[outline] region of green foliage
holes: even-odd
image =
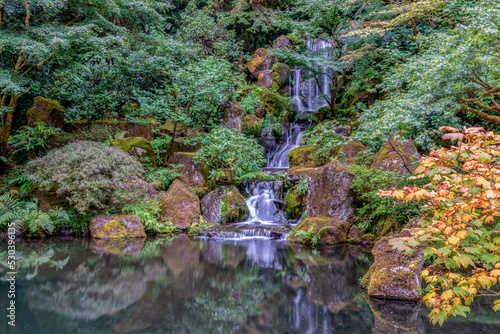
[[[168,221],[162,221],[160,217],[162,210],[158,204],[155,200],[149,200],[135,204],[128,204],[123,207],[122,210],[123,213],[131,214],[135,214],[140,218],[145,230],[151,232],[158,234],[171,234],[178,231],[178,228]]]
[[[39,122],[33,127],[24,126],[19,129],[16,134],[9,138],[9,142],[14,148],[13,156],[18,160],[25,161],[41,155],[47,148],[49,137],[54,135],[60,131],[60,129],[48,127],[43,123]]]
[[[40,190],[54,191],[58,194],[64,194],[71,205],[77,209],[80,213],[84,213],[90,209],[103,209],[109,206],[119,207],[124,204],[137,202],[156,195],[155,184],[146,182],[143,178],[144,171],[141,165],[136,159],[117,148],[107,146],[101,143],[91,142],[76,142],[50,152],[45,156],[29,162],[26,169],[26,175],[39,185]]]
[[[307,231],[303,230],[295,231],[294,234],[295,232],[294,237],[295,236],[300,240],[311,247],[314,248],[316,247],[321,238],[321,233],[324,229],[331,228],[335,228],[332,226],[325,226],[322,228],[317,232],[315,232],[315,227],[311,225]]]
[[[169,168],[164,167],[157,169],[150,169],[146,174],[146,180],[160,183],[161,187],[166,190],[170,187],[174,180],[183,175],[177,171],[178,169],[183,167],[183,165],[179,165],[171,164]]]
[[[422,202],[406,203],[401,201],[379,196],[377,192],[381,189],[388,189],[400,185],[412,184],[413,181],[408,181],[397,173],[387,171],[377,168],[371,168],[368,166],[352,165],[351,169],[355,174],[351,187],[355,195],[356,201],[355,217],[358,226],[362,228],[365,232],[376,232],[377,227],[383,231],[386,228],[391,228],[386,224],[393,224],[397,227],[401,227],[420,215],[420,209],[423,204]],[[418,181],[421,183],[426,181]]]
[[[270,133],[271,133],[272,136],[277,137],[278,137],[284,133],[283,127],[279,121],[278,117],[277,117],[272,114],[268,113],[265,117],[262,124],[262,128]]]
[[[309,186],[308,185],[308,179],[306,178],[301,178],[297,185],[297,191],[300,197],[301,196],[306,195],[308,191]]]
[[[234,170],[235,176],[240,177],[247,173],[256,171],[266,163],[264,156],[264,149],[258,144],[256,140],[248,138],[244,135],[224,127],[216,127],[206,135],[193,141],[202,143],[202,147],[196,152],[195,161],[208,167],[211,171],[211,173],[224,174],[224,169],[230,168]]]
[[[203,221],[203,217],[200,216],[200,220],[195,223],[190,225],[188,235],[191,236],[198,236],[201,231],[209,228],[213,226],[213,224],[210,224],[205,221]]]
[[[336,121],[326,121],[317,125],[314,127],[307,130],[304,135],[303,143],[306,145],[314,145],[316,149],[312,152],[312,158],[315,166],[320,166],[324,165],[330,161],[335,157],[342,145],[348,142],[348,138],[334,131],[341,125]]]
[[[0,230],[4,231],[9,227],[13,227],[17,230],[22,230],[27,235],[43,236],[43,235],[52,233],[57,227],[68,225],[69,221],[69,216],[65,211],[59,208],[55,210],[51,210],[47,213],[42,212],[37,206],[37,200],[29,201],[21,201],[16,197],[8,193],[7,193],[0,196]]]
[[[33,184],[33,182],[25,173],[24,167],[14,167],[7,176],[4,177],[8,186],[14,186],[20,188],[19,195],[21,197],[25,197],[28,195]]]
[[[264,90],[260,87],[252,87],[252,88],[242,92],[238,91],[239,96],[240,95],[244,95],[240,100],[239,104],[240,104],[244,111],[244,115],[249,114],[254,114],[256,109],[259,105],[261,101],[260,96],[263,92]]]

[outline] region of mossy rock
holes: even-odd
[[[287,37],[285,35],[281,35],[273,42],[273,46],[278,49],[281,49],[286,48],[291,45],[291,40]]]
[[[262,132],[262,123],[263,123],[262,119],[253,114],[249,114],[244,117],[243,116],[242,125],[242,131],[244,134],[252,136],[257,137],[261,136]]]
[[[278,117],[284,114],[288,116],[293,119],[296,113],[292,106],[292,105],[288,99],[278,94],[273,93],[268,91],[263,91],[260,96],[266,114],[270,113],[277,117]]]
[[[345,164],[351,165],[356,163],[356,158],[360,152],[367,151],[368,149],[366,146],[357,140],[354,139],[341,146],[337,155],[337,159]]]
[[[182,167],[177,170],[181,175],[178,180],[182,181],[187,187],[196,187],[201,188],[205,187],[205,178],[202,170],[202,166],[194,161],[195,153],[189,152],[175,152],[169,159],[167,163],[177,165],[182,165]]]
[[[199,198],[190,191],[181,181],[176,179],[169,188],[165,196],[160,202],[160,206],[162,210],[161,217],[164,220],[169,221],[180,229],[183,230],[189,229],[190,226],[198,221],[201,215]]]
[[[392,237],[383,237],[375,245],[372,251],[376,259],[362,280],[362,287],[367,289],[367,292],[370,297],[382,299],[395,299],[412,301],[416,301],[420,299],[422,294],[420,278],[420,274],[424,261],[421,251],[418,250],[411,255],[404,254],[392,247],[389,243]],[[393,237],[409,237],[412,232],[408,229],[404,229],[399,235]]]
[[[252,59],[247,63],[247,67],[250,73],[255,77],[262,71],[271,69],[272,64],[274,60],[271,54],[268,49],[262,48],[258,48],[255,52]]]
[[[268,88],[272,87],[273,82],[272,77],[271,71],[269,70],[263,70],[258,73],[257,80],[258,78],[257,86],[259,87]]]
[[[315,234],[319,233],[319,244],[334,244],[345,243],[347,239],[347,236],[350,224],[346,221],[325,217],[317,216],[319,217],[307,217],[293,229],[295,230],[289,234],[287,241],[291,242],[300,243],[306,243],[307,240],[298,238],[297,231],[303,231],[308,232],[311,227]]]
[[[202,201],[202,214],[205,220],[209,223],[214,224],[236,222],[241,222],[248,218],[249,214],[249,210],[247,206],[244,198],[235,186],[231,185],[232,186],[220,186],[205,196]]]
[[[315,147],[311,145],[302,146],[292,149],[288,154],[289,164],[291,168],[297,167],[308,168],[314,167],[314,163],[311,156],[314,151],[315,151]]]
[[[27,118],[28,122],[28,126],[33,127],[37,123],[41,122],[48,126],[63,129],[65,122],[65,112],[63,108],[59,103],[60,102],[50,99],[39,96],[35,97],[33,107],[29,109],[26,113]]]
[[[285,212],[288,219],[299,219],[305,211],[306,205],[306,196],[304,195],[300,196],[297,190],[297,187],[294,187],[287,191],[285,198]]]
[[[117,147],[129,154],[136,157],[141,161],[147,158],[150,162],[155,163],[155,153],[151,145],[150,141],[144,138],[140,137],[130,137],[128,138],[124,138],[115,140],[111,144],[112,147]]]
[[[281,87],[287,83],[289,79],[290,73],[290,67],[285,64],[281,63],[277,63],[272,66],[272,81],[279,87]]]
[[[93,217],[90,223],[90,233],[92,238],[101,239],[111,239],[134,238],[145,238],[146,236],[143,226],[139,217],[136,215],[130,214],[132,215],[120,215],[112,216],[98,215]]]
[[[383,170],[396,172],[402,175],[413,173],[416,168],[415,164],[421,157],[411,139],[405,141],[397,139],[392,139],[383,144],[380,149],[371,165],[372,168],[379,168]]]

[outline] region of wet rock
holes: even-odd
[[[361,238],[363,234],[363,230],[360,227],[356,226],[352,226],[349,230],[347,238],[347,240],[349,243],[356,244],[362,243],[362,239]]]
[[[308,168],[315,167],[311,156],[315,149],[315,147],[311,145],[306,145],[302,146],[292,149],[288,154],[288,158],[290,167],[293,168],[297,167]]]
[[[257,77],[258,81],[257,86],[265,88],[270,88],[272,85],[272,80],[273,78],[271,74],[270,70],[262,70],[264,71],[260,71]]]
[[[234,222],[241,222],[248,218],[249,214],[249,210],[244,198],[235,186],[231,185],[232,186],[220,186],[205,196],[202,201],[202,213],[205,220],[209,223],[214,224]]]
[[[320,237],[319,244],[331,244],[346,243],[349,226],[349,222],[327,217],[306,217],[294,230],[294,232],[290,234],[287,240],[291,242],[295,242],[304,243],[304,239],[299,239],[297,232],[302,230],[303,231],[308,232],[312,226],[314,233],[319,233]]]
[[[233,103],[226,108],[225,107],[224,114],[223,125],[227,127],[228,128],[233,129],[239,132],[241,132],[242,128],[242,123],[241,116],[243,115],[244,111],[237,101],[234,101]]]
[[[356,158],[360,152],[367,151],[367,147],[357,140],[351,140],[351,141],[343,145],[339,150],[339,152],[337,156],[337,159],[348,165],[354,164],[356,162]]]
[[[350,189],[354,174],[350,171],[342,164],[338,160],[333,160],[325,166],[318,168],[311,168],[302,173],[306,174],[308,179],[307,207],[308,215],[312,217],[322,216],[334,218],[342,220],[347,220],[353,212],[352,201],[353,203],[353,195]]]
[[[388,301],[371,298],[366,298],[375,318],[372,330],[373,334],[398,334],[402,333],[421,334],[425,334],[425,329],[420,314],[420,304],[415,302],[393,301]]]
[[[252,59],[247,63],[247,67],[249,71],[253,76],[257,78],[260,72],[266,70],[270,70],[273,62],[273,58],[268,50],[264,48],[258,48],[254,54]]]
[[[198,221],[201,213],[199,200],[197,196],[190,192],[188,188],[179,180],[175,180],[168,190],[165,196],[160,202],[160,206],[162,210],[161,216],[162,220],[166,220],[169,221],[180,229],[184,230],[189,228],[190,225]]]
[[[129,215],[118,215],[112,216],[98,215],[93,217],[89,225],[92,238],[101,239],[110,239],[133,238],[142,238],[146,237],[143,226],[139,217],[135,215],[131,214]]]
[[[288,65],[281,63],[277,63],[273,65],[272,70],[272,82],[273,82],[279,87],[281,87],[288,83],[290,74],[290,69]],[[286,92],[288,93],[288,89]]]
[[[383,144],[376,156],[371,166],[373,168],[379,168],[383,170],[396,172],[402,175],[413,173],[416,167],[413,163],[419,160],[421,157],[411,139],[404,142],[400,140],[393,139]]]
[[[136,157],[140,160],[146,158],[148,158],[150,162],[155,162],[155,153],[151,145],[150,141],[144,138],[140,137],[129,137],[127,138],[123,138],[115,140],[111,144],[112,147],[117,147],[129,154]]]
[[[183,167],[179,168],[178,171],[182,175],[178,178],[182,183],[189,187],[197,187],[201,188],[205,186],[205,179],[202,172],[202,168],[200,164],[196,163],[194,160],[195,153],[185,152],[177,152],[167,161],[171,164],[179,165],[183,165]]]
[[[368,295],[373,298],[386,299],[393,299],[415,301],[419,300],[422,294],[421,287],[420,274],[424,261],[421,251],[416,251],[411,255],[406,255],[395,249],[389,243],[391,237],[383,237],[375,245],[372,252],[375,257],[375,260],[368,272],[362,279],[361,286],[367,289]],[[410,231],[405,229],[399,234],[393,237],[401,237],[410,236]]]
[[[109,240],[99,239],[92,239],[90,244],[90,248],[94,253],[101,254],[128,255],[139,255],[144,244],[145,238],[134,238],[132,239],[113,239]]]
[[[45,124],[46,126],[58,128],[63,129],[65,122],[65,112],[59,102],[51,99],[39,96],[35,97],[33,106],[26,113],[27,118],[28,122],[28,126],[33,127],[36,123],[40,122]]]
[[[273,226],[251,225],[240,225],[226,224],[224,225],[215,225],[207,229],[201,231],[199,234],[200,237],[205,237],[217,239],[235,239],[249,237],[264,237],[280,239],[287,233],[289,232],[290,228],[283,226]]]
[[[276,48],[281,49],[286,48],[291,45],[291,42],[289,38],[284,35],[282,35],[276,39],[273,43],[273,46]]]

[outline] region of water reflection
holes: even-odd
[[[371,256],[367,249],[356,247],[325,248],[315,251],[280,241],[256,239],[230,240],[192,240],[183,234],[172,240],[162,239],[147,240],[143,243],[99,243],[84,240],[32,242],[18,244],[19,265],[17,322],[23,326],[14,330],[1,322],[1,332],[18,333],[279,333],[430,333],[441,329],[432,326],[420,311],[420,305],[366,300],[357,285],[371,263]],[[452,321],[444,324],[448,332],[465,333],[462,328],[473,328],[476,333],[500,331],[500,326],[494,322],[494,313],[486,307],[481,314],[481,326],[471,316],[463,324]],[[6,296],[7,286],[3,281],[0,285],[0,295]],[[0,306],[4,310],[6,298],[1,297]],[[0,275],[5,275],[7,271],[0,266]]]

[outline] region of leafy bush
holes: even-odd
[[[162,211],[158,204],[155,200],[149,200],[149,201],[138,203],[140,204],[133,204],[125,205],[122,210],[123,213],[129,213],[137,215],[140,219],[146,231],[148,231],[159,234],[170,234],[177,231],[179,229],[169,221],[161,221],[160,215]]]
[[[256,171],[266,163],[263,147],[259,145],[255,139],[251,139],[242,134],[224,127],[216,127],[211,132],[204,136],[195,140],[201,142],[203,146],[196,152],[195,161],[205,165],[211,169],[211,175],[220,175],[224,174],[224,169],[230,168],[234,170],[237,177],[239,177],[250,172]]]
[[[84,213],[90,209],[104,209],[110,205],[118,207],[127,203],[134,203],[156,195],[157,191],[153,188],[159,184],[153,183],[149,184],[143,179],[144,171],[141,164],[133,157],[117,148],[107,146],[101,143],[81,141],[69,144],[59,149],[49,152],[46,156],[29,162],[26,169],[27,176],[39,185],[40,190],[52,191],[65,195],[68,200],[80,213]]]
[[[48,138],[54,135],[60,131],[60,129],[48,127],[43,123],[39,122],[34,127],[24,126],[19,129],[16,134],[9,139],[9,143],[14,147],[13,155],[18,159],[31,159],[34,157],[38,156],[46,150],[48,146]]]
[[[33,184],[33,182],[25,173],[24,167],[14,167],[9,174],[5,177],[6,183],[10,186],[16,186],[20,188],[19,193],[20,197],[25,197],[28,195]]]
[[[184,165],[177,165],[171,164],[169,168],[150,169],[146,174],[146,180],[151,181],[160,182],[161,186],[165,190],[169,188],[173,181],[182,175],[176,171]]]
[[[69,224],[69,216],[65,211],[59,208],[56,210],[51,210],[47,213],[42,212],[37,206],[37,200],[27,201],[21,201],[16,197],[8,193],[0,196],[0,231],[5,231],[14,222],[16,229],[24,230],[24,233],[34,235],[50,234],[58,227]]]
[[[420,213],[420,207],[424,203],[405,203],[401,201],[395,201],[386,197],[380,197],[378,194],[379,189],[385,189],[407,183],[406,179],[401,177],[398,173],[387,171],[377,168],[371,168],[364,166],[355,165],[350,168],[355,174],[351,187],[355,195],[356,201],[355,217],[358,226],[362,228],[365,232],[376,232],[377,225],[383,230],[387,228],[402,226],[408,223],[412,218],[417,217]],[[389,224],[393,226],[384,226],[384,224]]]
[[[262,128],[270,132],[273,136],[277,135],[279,136],[283,134],[284,132],[283,128],[278,118],[272,114],[268,113],[265,117],[262,124]]]
[[[443,127],[448,133],[442,137],[453,141],[458,141],[457,145],[432,151],[428,156],[421,159],[414,179],[430,178],[432,181],[423,187],[408,186],[400,190],[379,192],[380,196],[394,198],[406,201],[426,200],[425,212],[419,222],[421,228],[415,229],[412,238],[392,239],[391,246],[408,253],[414,252],[416,247],[424,246],[423,255],[427,261],[421,275],[425,280],[427,293],[423,298],[427,306],[434,308],[429,315],[432,322],[442,324],[449,316],[466,315],[474,298],[482,295],[496,297],[494,311],[500,310],[500,301],[498,292],[494,291],[494,286],[500,285],[500,213],[498,209],[500,205],[500,170],[498,166],[500,162],[500,136],[490,132],[485,132],[483,128],[466,128],[462,131],[448,127]]]
[[[341,125],[335,121],[326,121],[310,129],[305,132],[303,141],[307,145],[314,145],[316,148],[312,154],[312,158],[315,166],[322,166],[329,162],[337,153],[341,146],[348,142],[348,138],[334,131]]]

